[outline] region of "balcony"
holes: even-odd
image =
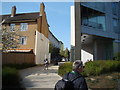
[[[101,24],[89,21],[82,21],[82,25],[95,28],[99,29],[103,29],[103,25]]]

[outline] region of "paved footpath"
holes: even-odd
[[[34,90],[31,88],[54,88],[56,82],[62,78],[57,74],[58,68],[58,66],[50,66],[48,70],[44,70],[44,67],[42,66],[35,66],[37,67],[33,67],[26,69],[22,70],[19,72],[22,79],[21,82],[23,86],[24,87],[30,90]]]

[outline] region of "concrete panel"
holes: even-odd
[[[48,38],[46,38],[43,34],[38,32],[37,30],[36,33],[36,37],[35,50],[35,63],[38,64],[43,64],[44,63],[44,59],[49,58],[49,42]]]
[[[81,57],[81,61],[82,59],[83,63],[87,62],[88,60],[92,60],[93,62],[93,52],[94,54],[93,49],[93,43],[88,43],[90,44],[82,44]]]
[[[80,23],[81,19],[81,12],[80,3],[78,2],[73,3],[75,4],[75,60],[81,60],[81,21]]]
[[[100,40],[98,41],[97,42],[97,60],[112,60],[113,58],[113,45],[112,40],[110,41],[104,40]]]
[[[82,49],[81,52],[81,59],[83,62],[84,63],[90,60],[94,61],[93,60],[93,54],[90,53]]]
[[[98,29],[95,29],[91,27],[86,26],[82,26],[82,33],[86,33],[87,34],[99,36],[104,37],[116,39],[118,38],[118,35],[112,32],[110,33],[106,31],[107,32],[102,31]]]
[[[75,19],[74,6],[71,6],[71,45],[74,46],[75,46]]]

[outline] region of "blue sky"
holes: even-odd
[[[73,4],[72,2],[44,2],[45,6],[45,9],[47,17],[48,23],[50,26],[50,28],[49,28],[52,33],[59,39],[57,40],[61,40],[64,44],[65,49],[66,47],[70,49],[70,6],[74,5]],[[12,6],[16,6],[17,10],[17,13],[35,12],[39,12],[40,8],[40,3],[42,2],[5,2],[3,3],[2,4],[2,14],[10,14],[11,12],[11,8]]]

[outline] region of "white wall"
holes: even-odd
[[[44,63],[44,59],[48,58],[49,60],[49,42],[48,38],[46,38],[43,34],[38,32],[39,31],[36,31],[36,35],[35,48],[35,56],[36,54],[35,59],[36,64],[43,64]]]
[[[71,15],[70,13],[71,17],[71,45],[74,46],[75,46],[75,17],[74,6],[71,6]]]
[[[75,10],[74,6],[71,6],[71,15],[70,13],[71,17],[70,15],[71,19],[71,37],[70,35],[71,39],[70,37],[71,41],[70,39],[71,43],[71,49],[70,56],[70,60],[73,61],[75,60],[75,12],[74,8]]]
[[[93,62],[93,55],[90,53],[84,50],[81,50],[81,59],[83,62],[84,63],[88,61],[86,60],[92,60]]]

